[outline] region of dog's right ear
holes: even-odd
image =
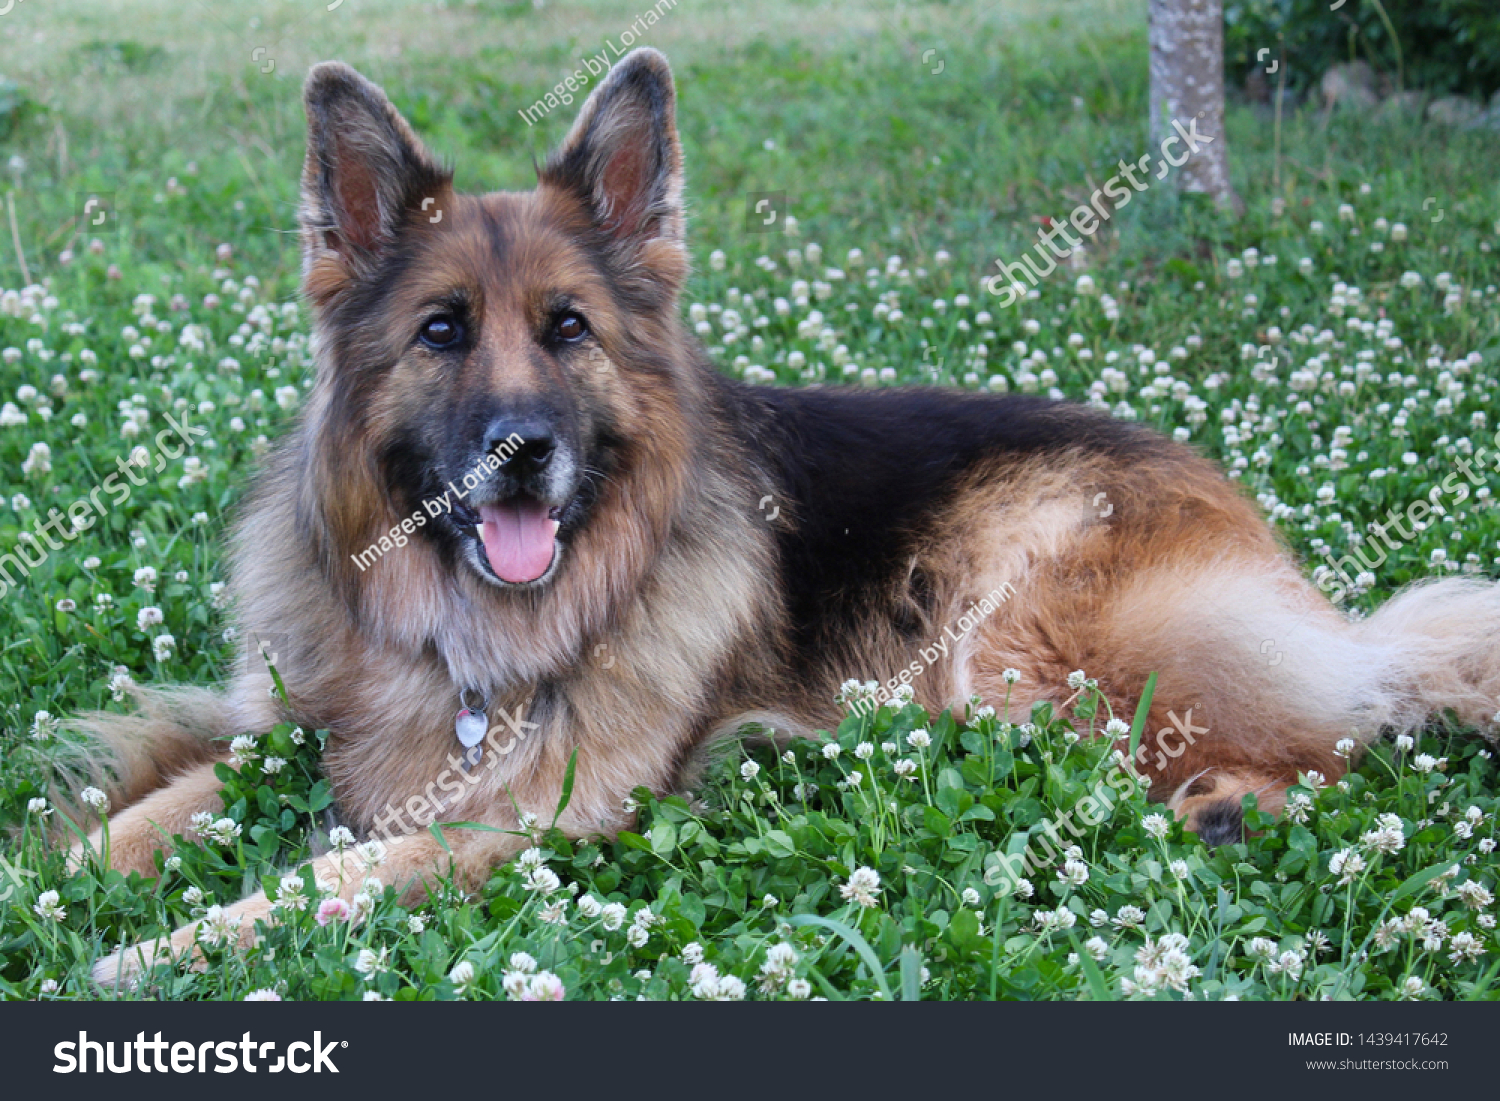
[[[443,203],[451,194],[451,176],[430,155],[380,88],[344,63],[324,62],[311,69],[303,91],[308,124],[308,144],[302,180],[301,210],[304,284],[315,301],[328,299],[351,280],[373,271],[383,250],[393,241],[412,212]]]

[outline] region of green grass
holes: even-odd
[[[1371,522],[1424,496],[1498,427],[1500,150],[1480,137],[1309,115],[1286,119],[1279,150],[1270,119],[1241,107],[1229,115],[1235,180],[1250,210],[1238,224],[1153,186],[1089,244],[1083,270],[1057,273],[1033,300],[1000,310],[981,281],[1030,245],[1041,216],[1061,217],[1127,160],[1146,152],[1144,4],[1082,2],[995,10],[957,3],[911,8],[781,3],[724,28],[715,11],[679,6],[645,40],[668,50],[678,77],[697,269],[683,306],[727,370],[767,381],[937,382],[970,388],[1054,391],[1184,435],[1256,493],[1309,570]],[[314,740],[256,731],[290,765],[271,777],[254,761],[231,779],[226,813],[241,826],[234,845],[181,847],[179,864],[155,882],[65,870],[29,809],[70,747],[38,716],[119,707],[109,682],[214,684],[230,674],[217,539],[263,448],[286,427],[310,371],[292,231],[302,136],[297,79],[310,61],[339,55],[378,79],[468,187],[524,187],[572,109],[528,128],[515,112],[540,97],[572,54],[617,38],[641,8],[369,4],[325,14],[323,4],[224,4],[186,28],[176,4],[25,4],[0,23],[10,77],[31,97],[1,148],[19,244],[36,291],[26,292],[8,221],[1,229],[0,370],[0,555],[41,517],[82,497],[183,410],[211,433],[43,564],[0,603],[0,815],[6,860],[27,872],[0,913],[0,990],[6,997],[86,997],[92,958],[235,899],[304,854],[322,803]],[[421,930],[374,885],[363,922],[316,925],[312,902],[269,932],[263,949],[156,981],[165,996],[452,997],[456,964],[473,964],[464,996],[502,996],[512,953],[526,952],[575,998],[732,996],[737,978],[752,996],[1098,998],[1137,995],[1213,997],[1495,997],[1496,768],[1483,739],[1438,723],[1408,750],[1382,743],[1344,785],[1302,790],[1309,807],[1242,844],[1209,852],[1131,793],[1074,839],[1087,879],[1060,854],[1031,871],[1031,894],[1006,890],[998,856],[1032,850],[1113,770],[1103,746],[1084,737],[1104,724],[1088,690],[1060,714],[923,716],[909,707],[848,720],[827,741],[723,762],[694,803],[645,797],[637,833],[600,847],[540,836],[540,854],[574,896],[560,926],[523,868],[505,868],[473,899],[449,890],[419,911]],[[1405,582],[1443,572],[1500,576],[1494,471],[1483,486],[1403,544],[1347,606],[1365,612]],[[800,224],[795,238],[746,232],[746,193],[785,190]],[[83,199],[109,192],[118,223],[80,226]],[[880,877],[873,907],[841,893],[859,867]],[[47,890],[59,892],[60,922],[33,909]],[[278,64],[264,75],[250,53],[262,44]],[[1399,817],[1399,843],[1376,820]],[[360,971],[362,949],[386,970]],[[1097,293],[1074,293],[1085,269]]]

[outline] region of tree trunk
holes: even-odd
[[[1150,87],[1149,96],[1152,146],[1158,148],[1196,119],[1196,131],[1204,140],[1196,152],[1188,151],[1188,159],[1172,172],[1182,190],[1208,193],[1220,208],[1243,214],[1244,205],[1230,183],[1224,126],[1223,21],[1221,0],[1149,0]]]

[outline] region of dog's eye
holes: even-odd
[[[419,336],[423,343],[434,349],[447,349],[456,344],[462,337],[462,328],[455,319],[447,315],[438,315],[425,322],[420,331]]]
[[[575,342],[587,335],[588,329],[585,322],[581,316],[575,313],[566,313],[555,323],[554,332],[558,338],[567,342]]]

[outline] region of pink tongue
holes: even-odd
[[[479,509],[482,519],[481,536],[487,558],[494,572],[506,582],[521,583],[533,581],[545,574],[552,562],[555,548],[555,535],[559,525],[548,516],[548,507],[544,504],[526,499],[516,499],[499,505],[483,506]]]

